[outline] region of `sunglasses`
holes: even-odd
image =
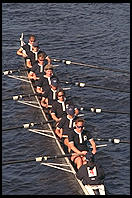
[[[58,97],[63,97],[65,95],[58,95]]]
[[[81,129],[85,126],[76,126],[77,128],[81,128]]]

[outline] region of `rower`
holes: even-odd
[[[30,51],[28,56],[26,60],[26,63],[27,67],[32,68],[33,64],[38,60],[38,57],[39,53],[43,53],[42,52],[39,47],[39,43],[37,41],[33,43],[32,47],[32,51]],[[49,58],[45,52],[44,53],[43,51],[45,62],[46,60],[45,65],[47,64],[50,64],[51,63],[51,59]]]
[[[45,91],[43,95],[42,96],[41,103],[42,107],[46,108],[45,111],[47,108],[47,111],[45,112],[50,113],[48,112],[51,108],[54,100],[57,100],[57,92],[59,84],[58,80],[56,79],[58,78],[52,78],[51,81],[50,89],[47,85],[47,88],[45,88]]]
[[[68,104],[72,104],[72,101],[67,99],[65,95],[65,94],[64,90],[60,88],[57,93],[57,101],[54,101],[52,105],[51,111],[50,111],[52,119],[53,119],[57,122],[59,122],[63,116],[65,113],[66,115],[66,105]],[[75,108],[75,114],[77,115],[79,112],[77,108]]]
[[[46,66],[48,62],[47,61],[45,58],[46,58],[46,56],[45,52],[39,52],[37,57],[37,61],[35,61],[28,75],[29,80],[30,79],[34,79],[33,80],[39,79],[40,75],[42,75],[43,74],[44,76],[44,70],[45,64]]]
[[[39,80],[36,82],[37,89],[36,90],[37,93],[42,93],[43,94],[46,87],[49,87],[50,88],[51,83],[51,79],[55,77],[59,81],[57,77],[53,74],[53,66],[51,64],[47,64],[44,68],[44,70],[45,74],[40,76]]]
[[[95,193],[99,193],[101,195],[105,195],[104,182],[105,174],[104,176],[104,171],[101,165],[98,161],[96,161],[93,154],[89,151],[86,155],[84,159],[85,160],[83,165],[79,168],[76,174],[77,178],[82,181],[83,185],[85,186],[88,191],[90,195],[95,195]],[[99,192],[97,192],[96,185],[100,185],[98,187]]]
[[[88,140],[92,146],[92,153],[95,154],[96,152],[96,145],[92,136],[89,131],[85,130],[84,129],[84,120],[82,118],[78,118],[75,122],[75,126],[71,133],[70,132],[68,137],[69,139],[69,145],[68,145],[72,151],[71,150],[72,154],[74,151],[75,153],[81,155],[82,153],[82,156],[72,156],[71,159],[77,166],[77,169],[79,169],[83,164],[85,160],[83,155],[87,155],[86,154],[88,151],[88,145],[87,147]]]
[[[38,53],[41,52],[39,46],[39,44],[36,40],[32,45],[32,49],[28,54],[28,55],[26,59],[26,66],[30,68],[32,68],[32,67],[36,60],[37,62],[38,58]]]
[[[68,137],[70,132],[72,131],[75,124],[75,119],[76,121],[77,117],[75,114],[75,109],[73,105],[69,104],[67,104],[66,107],[66,114],[64,114],[62,118],[58,124],[56,128],[55,132],[60,139],[63,138],[64,138],[63,141],[64,139],[64,144],[68,147],[69,153],[70,151]]]
[[[30,35],[29,37],[29,41],[28,44],[26,44],[18,49],[17,51],[17,55],[19,55],[23,57],[23,58],[27,58],[27,56],[28,56],[30,51],[32,51],[32,46],[35,41],[36,41],[36,37],[34,35]]]

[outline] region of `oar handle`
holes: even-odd
[[[110,139],[112,138],[107,139],[103,138],[94,138],[95,141],[105,141],[110,142],[116,144],[122,143],[126,143],[130,144],[130,141],[122,140],[121,140],[117,138],[114,138]]]
[[[84,109],[86,108],[81,107],[80,109],[81,111],[85,110],[93,112],[98,114],[99,113],[103,113],[101,112],[105,113],[109,113],[122,114],[130,114],[130,112],[123,112],[110,110],[106,110],[99,108],[92,107],[88,108]]]
[[[22,94],[14,96],[4,99],[2,99],[2,101],[11,100],[17,100],[21,99],[25,97],[39,96],[44,96],[40,93],[34,93],[36,94],[32,94],[22,95]]]
[[[34,122],[23,124],[22,126],[18,126],[4,129],[1,130],[3,131],[14,130],[15,129],[26,128],[24,129],[30,128],[37,125],[41,125],[50,123],[55,122],[54,120],[51,120],[47,121],[38,123],[34,123]]]
[[[23,69],[18,69],[12,70],[14,69],[10,70],[7,70],[2,73],[4,75],[6,75],[11,74],[15,72],[28,71],[29,69],[30,68],[27,68]]]

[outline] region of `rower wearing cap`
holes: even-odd
[[[28,44],[26,44],[18,49],[17,51],[17,55],[19,55],[23,57],[23,58],[27,58],[28,54],[29,56],[30,51],[32,51],[32,46],[35,41],[36,41],[36,37],[34,35],[30,35],[29,37],[29,41]]]
[[[55,77],[51,79],[51,83],[50,88],[48,87],[46,88],[44,94],[42,96],[41,103],[42,107],[46,108],[47,109],[52,107],[52,105],[53,101],[57,99],[57,92],[59,84],[58,79],[57,81],[57,77],[56,79]]]
[[[47,64],[44,68],[44,70],[45,74],[40,76],[39,80],[36,82],[36,86],[37,86],[36,92],[41,93],[43,94],[46,87],[49,87],[50,89],[51,81],[52,78],[57,78],[58,82],[59,82],[58,78],[53,74],[53,66],[51,64]]]
[[[85,185],[90,195],[95,195],[95,190],[93,190],[92,186],[99,185],[100,185],[98,189],[99,189],[99,194],[101,195],[105,195],[104,182],[104,180],[105,176],[104,171],[101,165],[98,161],[96,161],[93,154],[89,151],[84,158],[84,160],[85,160],[83,164],[78,170],[76,175],[78,179],[80,179],[82,181],[83,185]],[[88,185],[88,189],[87,187]]]
[[[75,119],[76,121],[77,117],[75,114],[75,107],[73,105],[69,104],[67,104],[66,107],[66,114],[64,114],[62,118],[58,124],[56,128],[55,132],[61,140],[62,136],[64,139],[64,144],[68,146],[69,149],[68,143],[69,144],[68,138],[69,134],[73,128],[75,124]]]
[[[95,154],[96,152],[96,145],[92,136],[89,131],[85,130],[84,129],[84,120],[80,118],[79,118],[75,121],[75,125],[74,130],[72,130],[68,137],[69,139],[69,146],[71,150],[77,154],[82,155],[86,155],[86,154],[88,151],[88,145],[87,147],[88,140],[92,146],[92,153]],[[71,159],[77,166],[77,170],[78,169],[83,165],[84,161],[85,161],[84,156],[72,156]]]
[[[25,60],[27,67],[31,68],[35,60],[37,60],[38,57],[37,56],[40,50],[39,45],[40,44],[36,41],[36,37],[34,35],[30,35],[29,37],[29,41],[28,44],[26,44],[20,48],[17,52],[17,55],[19,55],[23,57],[24,59],[25,57]],[[45,52],[45,57],[46,55],[45,59],[47,60],[48,64],[51,64],[51,59]]]
[[[32,45],[32,49],[28,54],[28,55],[26,59],[26,63],[27,67],[32,68],[32,67],[35,62],[36,60],[37,62],[38,57],[38,53],[41,52],[39,46],[39,44],[36,40],[35,43],[34,41]]]
[[[52,105],[51,112],[50,110],[51,116],[56,122],[59,122],[63,116],[65,113],[66,115],[66,105],[72,105],[72,101],[66,98],[64,90],[60,88],[57,93],[57,101],[54,101]],[[79,112],[77,108],[75,108],[75,114],[77,115]]]
[[[29,78],[34,80],[39,79],[40,75],[42,75],[43,74],[44,76],[44,68],[46,64],[47,66],[47,60],[45,59],[46,55],[45,52],[39,52],[38,56],[37,61],[35,61],[28,75]]]
[[[30,51],[26,60],[26,63],[27,67],[32,68],[33,64],[38,60],[38,56],[41,52],[42,53],[44,54],[44,58],[46,62],[45,61],[45,65],[48,64],[49,64],[51,63],[51,59],[49,58],[45,52],[41,51],[39,47],[39,43],[36,41],[35,41],[32,46],[32,51]]]

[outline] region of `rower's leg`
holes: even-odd
[[[74,162],[77,166],[77,170],[78,169],[82,166],[83,163],[82,160],[80,156],[72,156],[71,158],[72,162],[73,160]]]

